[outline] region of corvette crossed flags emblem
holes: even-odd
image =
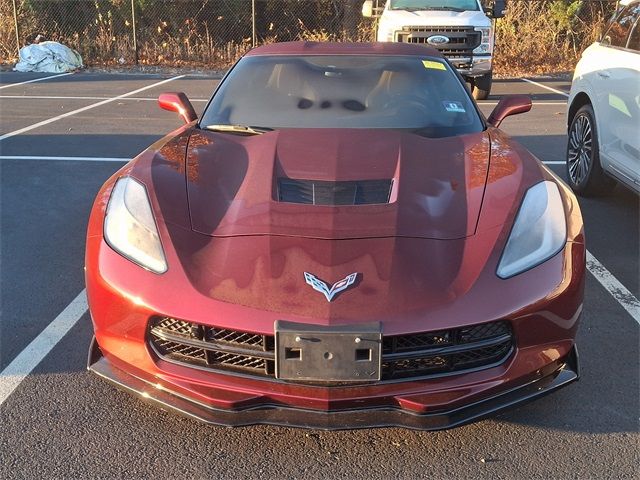
[[[331,287],[311,273],[304,272],[304,276],[306,283],[310,285],[315,290],[323,294],[326,298],[328,302],[331,302],[337,294],[345,290],[355,283],[358,273],[353,273],[335,283]]]

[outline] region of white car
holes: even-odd
[[[568,106],[568,122],[567,171],[568,182],[576,193],[587,196],[607,193],[619,182],[640,193],[640,0],[622,0],[618,9],[609,22],[600,41],[593,44],[585,50],[575,69]]]

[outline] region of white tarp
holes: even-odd
[[[51,41],[46,41],[26,46],[20,49],[19,61],[13,69],[22,72],[39,72],[60,73],[72,71],[83,67],[81,56],[76,51],[57,42]]]

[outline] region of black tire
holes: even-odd
[[[475,78],[474,77],[473,82],[472,94],[475,100],[486,100],[489,96],[491,91],[492,83],[492,72],[486,74]]]
[[[582,196],[595,196],[607,194],[615,187],[616,181],[610,177],[604,172],[600,163],[596,121],[593,109],[589,103],[580,108],[572,119],[569,129],[566,156],[566,168],[567,180],[573,191]]]

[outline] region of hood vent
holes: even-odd
[[[392,179],[349,181],[335,181],[303,180],[287,178],[278,178],[278,200],[282,202],[304,204],[336,206],[343,205],[389,204],[392,184]]]

